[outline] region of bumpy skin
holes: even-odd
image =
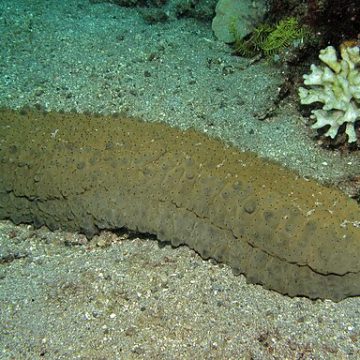
[[[138,231],[156,234],[160,241],[170,241],[175,246],[185,244],[199,252],[203,258],[212,258],[228,264],[238,272],[245,274],[248,281],[290,296],[306,296],[310,298],[327,298],[336,301],[360,294],[360,263],[358,258],[360,251],[360,211],[357,204],[335,189],[322,186],[313,181],[309,181],[278,165],[259,158],[253,154],[241,152],[218,141],[192,131],[182,132],[161,124],[152,124],[128,119],[70,114],[48,113],[1,110],[0,115],[0,219],[10,219],[16,223],[32,223],[36,226],[46,225],[51,229],[59,228],[83,232],[90,238],[101,229],[114,229],[122,227]]]

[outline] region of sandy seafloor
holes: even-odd
[[[234,276],[228,267],[204,260],[187,248],[160,247],[156,240],[125,233],[103,233],[89,242],[83,235],[34,229],[27,225],[16,226],[3,220],[0,224],[0,359],[356,359],[360,359],[360,298],[347,299],[339,303],[301,298],[289,298],[255,285],[247,285],[244,276]],[[231,49],[214,39],[209,25],[188,18],[156,25],[147,25],[135,10],[107,4],[90,4],[87,0],[61,1],[21,1],[1,0],[0,5],[0,105],[15,108],[38,105],[48,110],[85,111],[100,113],[119,112],[149,121],[162,121],[181,128],[193,127],[246,150],[251,150],[296,169],[303,175],[335,183],[351,175],[359,175],[360,157],[358,153],[342,154],[321,149],[313,138],[313,134],[293,103],[276,105],[278,90],[282,82],[281,69],[262,62],[251,64],[249,60],[231,56]],[[268,112],[273,115],[264,121],[260,121]]]

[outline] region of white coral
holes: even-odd
[[[309,88],[299,87],[299,95],[301,104],[311,104],[317,102],[323,103],[322,110],[313,110],[311,115],[316,121],[311,128],[318,129],[330,125],[329,129],[325,134],[333,139],[337,135],[339,127],[346,122],[346,132],[349,142],[356,142],[355,122],[360,119],[360,74],[359,69],[360,61],[359,46],[341,48],[341,59],[338,59],[335,48],[329,45],[328,47],[320,51],[319,59],[326,65],[318,66],[311,64],[311,73],[303,76],[304,80],[304,84],[309,86]]]

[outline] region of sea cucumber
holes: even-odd
[[[155,234],[160,241],[169,241],[174,246],[185,244],[196,251],[205,259],[211,258],[229,265],[237,272],[245,275],[248,282],[255,283],[289,296],[301,296],[339,301],[347,297],[360,295],[360,230],[359,226],[360,212],[358,204],[336,189],[300,177],[297,173],[250,153],[244,152],[192,130],[183,131],[158,123],[150,123],[118,116],[98,116],[85,114],[46,112],[31,110],[18,111],[2,109],[0,113],[0,219],[10,219],[15,223],[31,223],[38,227],[45,225],[52,230],[60,228],[84,233],[90,238],[102,229],[116,229],[125,227],[131,230]]]

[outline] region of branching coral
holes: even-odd
[[[345,132],[348,136],[348,143],[356,142],[357,138],[355,128],[355,122],[360,119],[360,74],[359,70],[360,62],[359,46],[347,46],[345,45],[341,47],[341,59],[338,59],[336,51],[334,47],[330,46],[320,51],[319,59],[326,65],[322,66],[311,65],[311,73],[304,76],[304,84],[309,86],[310,88],[299,87],[299,93],[301,104],[323,103],[322,110],[312,110],[312,118],[317,120],[311,127],[317,129],[327,126],[329,127],[325,134],[333,139],[335,138],[341,125],[346,124]]]

